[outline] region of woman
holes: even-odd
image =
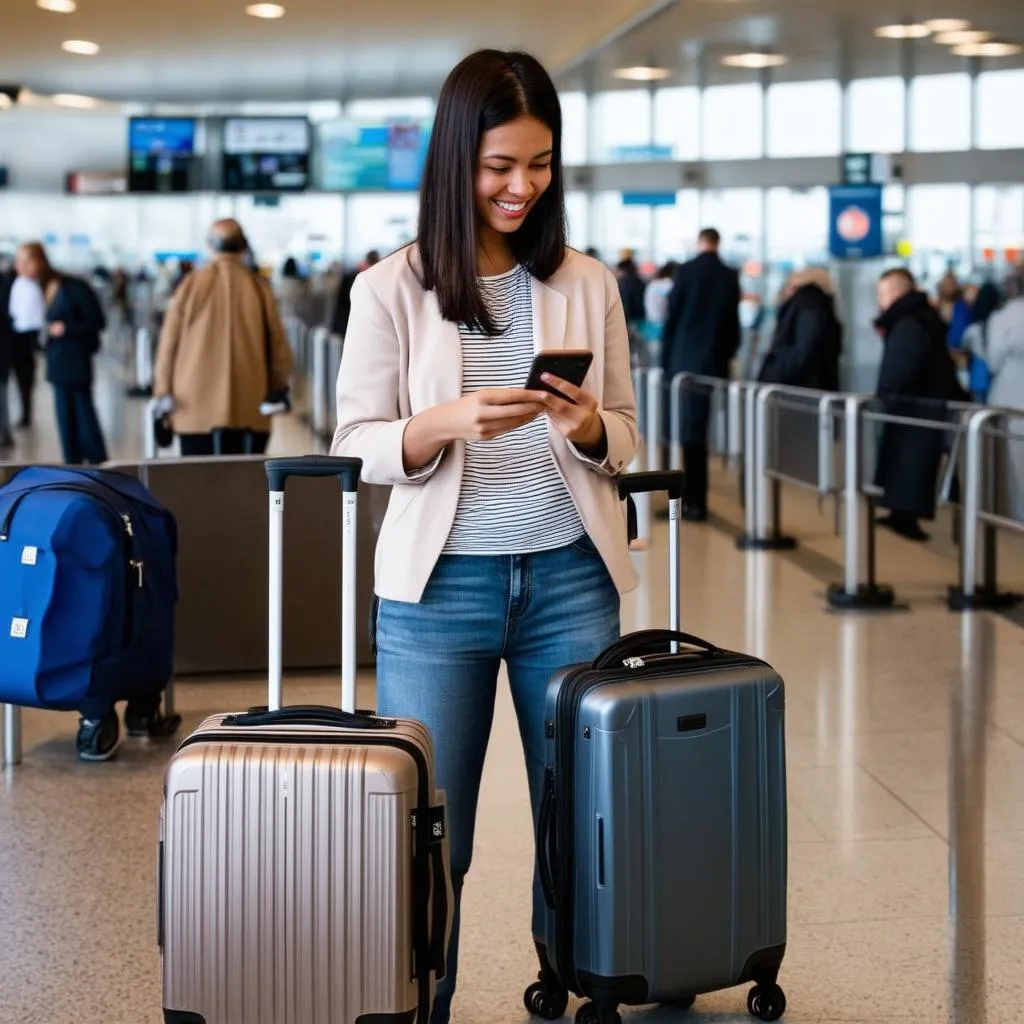
[[[771,346],[762,365],[759,378],[763,382],[830,391],[839,390],[839,363],[842,345],[842,327],[836,316],[831,284],[827,271],[820,268],[811,268],[793,274],[787,283],[778,312]]]
[[[309,293],[306,281],[301,277],[297,261],[292,257],[288,257],[284,262],[278,287],[278,294],[281,317],[296,317],[302,319],[306,318]]]
[[[42,244],[32,242],[19,247],[17,258],[18,275],[40,283],[46,302],[46,352],[47,378],[53,386],[57,418],[64,460],[67,464],[100,464],[107,460],[107,449],[92,397],[93,360],[100,347],[100,336],[107,323],[95,292],[84,280],[60,274],[51,266]]]
[[[544,774],[544,694],[551,675],[563,665],[591,659],[619,636],[619,596],[637,583],[627,550],[626,519],[612,478],[629,465],[638,441],[626,328],[616,280],[601,264],[566,247],[561,114],[555,88],[545,70],[530,56],[486,50],[468,57],[452,71],[441,92],[422,183],[418,241],[360,274],[353,284],[349,325],[338,385],[338,426],[332,452],[363,458],[366,481],[394,486],[376,552],[378,706],[381,713],[425,721],[434,737],[440,784],[447,791],[456,915],[446,977],[439,987],[431,1022],[447,1023],[456,976],[459,896],[471,859],[475,814],[501,659],[506,661],[536,815]],[[594,361],[582,390],[549,377],[558,394],[523,390],[536,349],[592,348]],[[545,905],[534,881],[534,935],[540,934]]]
[[[1008,278],[1005,284],[1006,306],[989,316],[987,332],[987,361],[992,377],[989,399],[992,406],[1024,410],[1024,271],[1020,271]],[[1008,444],[1006,490],[1010,507],[1007,514],[1017,519],[1024,519],[1024,422],[1018,416],[1007,421],[1012,438]]]

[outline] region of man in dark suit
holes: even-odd
[[[914,276],[904,268],[893,268],[882,275],[877,289],[880,315],[874,323],[885,344],[876,390],[885,412],[899,417],[938,420],[947,419],[946,401],[969,401],[957,379],[955,365],[947,347],[947,327],[924,293],[918,290]],[[891,512],[879,522],[909,540],[925,541],[928,537],[918,520],[935,518],[937,479],[947,437],[941,430],[902,423],[885,423],[880,437],[875,482],[884,491],[880,504]]]
[[[723,378],[729,377],[730,364],[740,345],[739,303],[740,289],[738,272],[723,263],[718,254],[720,236],[717,230],[709,228],[701,231],[698,240],[698,257],[678,267],[670,295],[662,342],[661,358],[666,386],[677,373],[687,372]],[[707,516],[708,468],[707,437],[710,403],[708,391],[688,389],[684,394],[681,428],[685,477],[683,517],[691,521],[705,521]]]

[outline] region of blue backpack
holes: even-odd
[[[0,702],[56,710],[75,710],[86,700],[118,700],[157,694],[167,685],[173,672],[174,612],[178,594],[176,574],[177,530],[175,520],[136,478],[107,470],[30,467],[20,471],[0,488]]]

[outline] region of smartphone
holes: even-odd
[[[536,354],[525,386],[526,390],[541,390],[556,394],[560,397],[567,398],[561,392],[541,380],[542,373],[549,373],[578,387],[581,387],[593,360],[593,351],[586,349],[559,349],[542,351]]]

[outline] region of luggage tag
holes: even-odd
[[[428,819],[429,837],[431,844],[443,842],[446,836],[446,826],[445,807],[430,807]],[[410,825],[415,833],[417,826],[417,815],[414,810],[410,815]]]
[[[21,560],[21,565],[34,566],[38,563],[39,549],[35,546],[27,545],[22,549]]]
[[[10,630],[10,637],[16,639],[23,639],[27,638],[29,618],[15,617],[12,620]]]

